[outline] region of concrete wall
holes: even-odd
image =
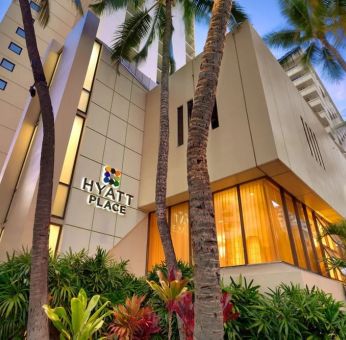
[[[16,64],[12,73],[0,66],[0,78],[8,82],[5,91],[0,91],[0,105],[1,109],[0,122],[0,172],[3,165],[19,122],[23,110],[29,95],[28,90],[33,83],[32,73],[27,54],[25,39],[16,34],[17,27],[23,27],[19,5],[17,1],[13,1],[2,21],[0,23],[0,60],[3,57]],[[79,16],[76,12],[70,1],[60,0],[50,0],[50,7],[51,14],[49,23],[44,30],[36,20],[34,24],[37,38],[38,47],[42,57],[53,39],[63,45],[65,39]],[[22,53],[18,55],[8,49],[10,42],[14,42],[23,48]],[[38,13],[32,11],[34,19]]]
[[[142,220],[146,215],[137,209],[141,162],[146,98],[146,90],[121,65],[119,75],[111,63],[109,50],[103,48],[97,69],[81,142],[65,217],[60,245],[60,251],[67,251],[70,247],[75,251],[85,248],[93,254],[99,244],[106,249],[110,249],[116,244]],[[80,189],[81,179],[85,177],[99,181],[102,174],[103,165],[109,165],[122,171],[122,177],[120,190],[134,195],[134,201],[131,207],[127,207],[127,214],[122,216],[88,205],[86,201],[88,194]]]
[[[344,301],[346,300],[344,288],[341,282],[323,277],[314,273],[300,269],[291,265],[284,263],[269,263],[267,264],[260,264],[243,266],[229,267],[221,269],[221,275],[224,282],[226,284],[230,282],[230,277],[232,277],[236,282],[241,274],[249,282],[254,279],[254,284],[261,286],[260,291],[265,292],[270,288],[272,289],[278,287],[281,283],[290,284],[290,283],[299,284],[303,289],[306,285],[310,288],[315,286],[324,291],[333,295],[334,298],[339,301]]]
[[[219,128],[210,130],[208,148],[208,161],[210,177],[214,189],[221,189],[238,182],[266,175],[273,178],[309,206],[334,219],[346,216],[346,161],[311,110],[275,59],[248,23],[244,24],[235,35],[229,34],[226,39],[225,52],[221,67],[219,83],[216,95],[218,107]],[[200,60],[199,56],[170,77],[170,145],[167,194],[169,203],[175,203],[187,198],[186,161],[187,133],[187,101],[192,98],[198,75]],[[143,148],[142,177],[139,206],[148,210],[153,210],[156,165],[159,134],[159,87],[148,93]],[[300,114],[316,134],[326,168],[325,170],[312,158],[300,119]],[[177,147],[177,107],[184,105],[184,145]]]

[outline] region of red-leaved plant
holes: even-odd
[[[111,336],[115,335],[120,340],[149,340],[152,335],[158,333],[160,330],[158,317],[149,306],[143,307],[141,306],[146,296],[139,297],[135,295],[131,298],[127,298],[124,305],[120,305],[116,306],[113,314],[114,320],[108,328],[109,334]]]
[[[223,319],[224,323],[226,323],[231,320],[235,320],[239,317],[239,313],[234,311],[233,309],[233,305],[230,300],[230,296],[227,292],[223,292],[221,298],[221,302],[223,309]]]

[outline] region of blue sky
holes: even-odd
[[[255,29],[261,36],[275,29],[278,29],[285,26],[285,20],[281,15],[277,0],[238,0],[238,2],[245,10],[248,14],[251,22]],[[343,115],[343,116],[346,121],[346,77],[341,81],[337,82],[332,82],[317,69],[318,72],[324,84],[339,110]],[[206,23],[196,23],[195,31],[196,39],[196,52],[199,53],[202,51],[206,38],[208,27]],[[272,50],[273,54],[278,58],[284,54],[284,50]]]

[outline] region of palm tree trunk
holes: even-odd
[[[343,69],[346,73],[346,62],[342,56],[339,52],[334,46],[330,44],[326,38],[327,37],[322,37],[321,40],[322,43],[327,50],[333,55],[335,59],[338,63]]]
[[[49,227],[51,213],[52,191],[54,164],[54,116],[49,91],[43,69],[38,49],[30,6],[28,0],[19,0],[25,32],[25,37],[28,54],[30,60],[36,88],[39,99],[43,125],[43,137],[40,166],[40,174],[33,232],[30,283],[30,288],[29,309],[27,330],[29,340],[41,340],[49,339],[48,321],[42,308],[42,305],[48,303],[48,261],[49,255],[48,251]]]
[[[158,228],[163,246],[168,272],[176,269],[177,263],[167,219],[166,208],[167,175],[168,169],[169,135],[169,72],[170,68],[169,53],[169,48],[172,35],[172,4],[171,0],[166,0],[165,12],[166,18],[166,23],[163,35],[162,70],[161,82],[160,105],[160,136],[158,156],[156,180],[156,208]]]
[[[232,0],[218,0],[214,2],[211,20],[206,43],[203,51],[198,81],[194,96],[194,102],[189,129],[187,161],[188,184],[190,199],[190,215],[192,246],[195,264],[194,273],[195,295],[195,339],[212,340],[223,339],[223,315],[220,301],[221,297],[220,280],[219,258],[214,215],[212,193],[210,187],[206,153],[207,149],[208,134],[215,97],[221,61],[223,54],[226,28],[231,12]]]

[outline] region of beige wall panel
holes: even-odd
[[[266,292],[269,288],[273,289],[282,283],[291,284],[289,283],[299,284],[303,289],[306,285],[310,288],[316,286],[328,293],[331,293],[336,300],[345,301],[345,295],[342,284],[341,282],[323,277],[314,273],[306,271],[285,263],[273,263],[269,264],[263,264],[221,268],[221,275],[226,284],[230,282],[230,276],[237,281],[240,274],[248,280],[246,281],[254,280],[254,285],[261,285],[261,292]]]
[[[17,37],[21,39],[14,39],[10,36],[6,35],[1,32],[0,35],[0,45],[1,57],[5,57],[6,58],[17,65],[17,64],[21,64],[23,66],[27,69],[30,70],[29,58],[28,57],[25,43],[24,39],[20,38],[17,34]],[[11,42],[13,42],[20,46],[23,49],[20,55],[17,54],[12,51],[8,48]]]
[[[0,125],[7,127],[13,130],[15,130],[17,127],[21,114],[21,110],[18,108],[4,101],[1,101],[0,104],[1,109],[0,118]]]
[[[92,102],[89,103],[88,114],[88,118],[86,121],[86,125],[97,132],[98,132],[104,135],[107,133],[108,122],[110,118],[110,113],[102,108],[96,104]]]
[[[34,83],[34,81],[32,73],[28,68],[24,67],[20,64],[15,64],[14,70],[11,72],[7,70],[2,67],[0,67],[0,77],[3,78],[7,77],[9,80],[9,82],[12,82],[23,88],[27,90],[27,95],[29,95],[29,90],[30,86]],[[10,58],[9,61],[13,62]],[[8,87],[6,90],[9,91]]]
[[[98,65],[97,70],[96,79],[98,80],[112,89],[114,89],[116,77],[116,72],[114,67],[110,66],[105,62],[101,59]]]
[[[124,238],[118,242],[114,248],[110,250],[109,255],[117,261],[122,260],[129,260],[128,269],[133,273],[138,276],[144,276],[146,272],[146,263],[147,243],[143,240],[147,240],[148,220],[146,216],[142,221],[140,221],[134,229]]]
[[[95,103],[105,109],[105,110],[110,111],[112,103],[113,91],[112,89],[102,83],[98,80],[95,80],[91,97],[91,101]]]
[[[14,135],[14,130],[8,128],[0,125],[0,137],[1,135],[0,142],[0,152],[7,153],[8,150],[10,146],[12,139]]]
[[[67,26],[72,27],[74,26],[76,18],[76,11],[75,6],[71,5],[72,1],[60,1],[52,0],[54,1],[50,1],[50,10],[54,15],[55,16],[65,23]]]
[[[77,252],[83,249],[87,249],[88,247],[89,242],[90,238],[90,232],[91,231],[80,228],[78,228],[64,224],[62,230],[61,240],[59,250],[62,253],[67,252],[70,248],[73,252]]]
[[[99,248],[100,244],[102,248],[107,250],[112,248],[114,243],[114,237],[104,234],[95,232],[91,232],[90,240],[89,245],[89,249],[88,247],[89,254],[95,254],[98,246]]]
[[[124,98],[124,97],[117,93],[114,93],[114,95],[112,101],[112,106],[111,111],[112,113],[125,121],[127,121],[128,120],[130,103],[128,99]]]
[[[0,91],[0,101],[2,102],[6,102],[18,108],[18,109],[22,110],[27,100],[29,94],[28,89],[23,88],[23,87],[16,84],[17,83],[12,82],[10,78],[8,78],[8,71],[5,70],[0,67],[0,78],[1,78],[8,82],[5,91]]]
[[[119,143],[124,145],[125,143],[126,136],[127,130],[127,126],[126,122],[112,114],[110,116],[108,130],[106,133],[108,138],[109,138]]]
[[[6,155],[5,153],[1,152],[0,153],[0,169],[1,169],[5,161]]]

